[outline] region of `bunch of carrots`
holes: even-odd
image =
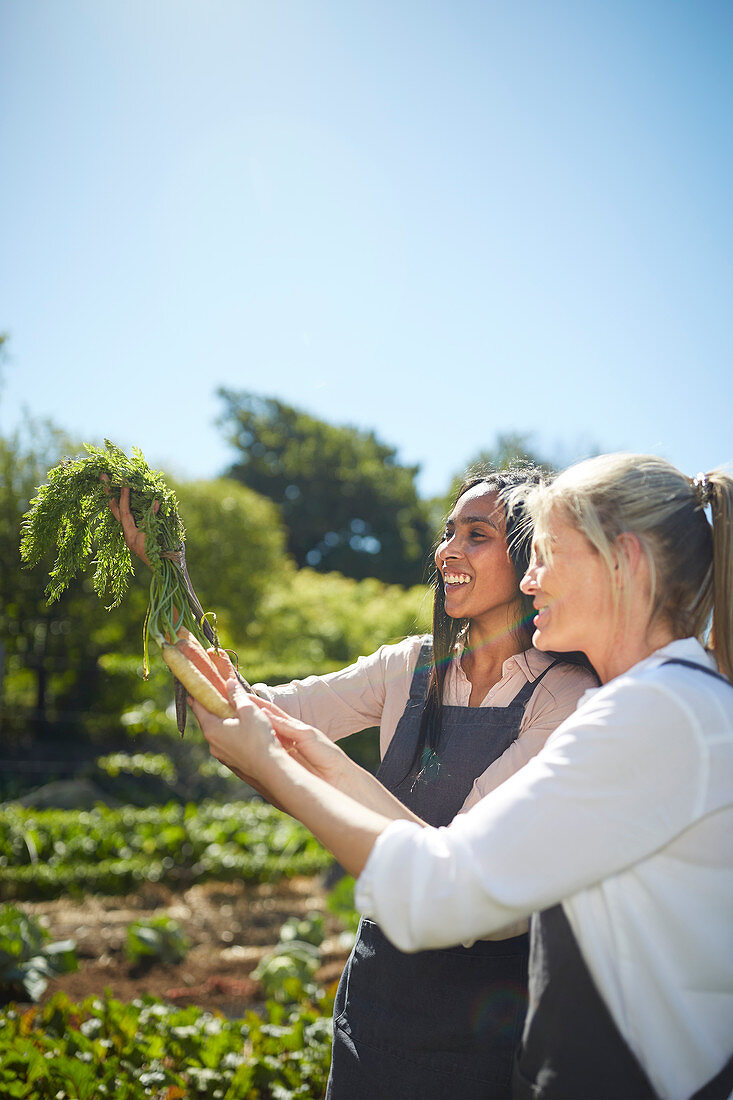
[[[120,523],[111,512],[110,501],[118,505],[123,486],[129,488],[132,517],[145,535],[145,552],[151,568],[150,598],[143,628],[143,676],[149,673],[149,638],[160,644],[163,659],[174,674],[178,728],[183,735],[186,719],[186,695],[190,695],[221,718],[235,714],[226,694],[226,680],[236,675],[244,684],[226,652],[219,647],[213,616],[205,614],[194,591],[185,564],[185,531],[179,516],[177,500],[158,472],[150,469],[140,451],[134,447],[131,457],[107,440],[103,449],[85,443],[86,457],[63,461],[49,472],[47,483],[40,488],[22,522],[21,557],[28,568],[37,565],[48,552],[57,553],[46,592],[49,604],[58,598],[78,573],[85,569],[94,554],[94,587],[100,598],[113,597],[108,611],[119,604],[125,594],[133,565]]]

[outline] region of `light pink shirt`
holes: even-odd
[[[383,757],[404,711],[420,648],[425,637],[412,636],[394,645],[387,645],[340,671],[275,687],[259,684],[253,685],[258,694],[274,702],[289,714],[323,731],[334,741],[373,726],[380,727],[380,752]],[[574,709],[585,690],[597,685],[590,672],[562,663],[548,672],[526,706],[518,737],[509,748],[476,779],[462,809],[468,809],[519,769],[538,753],[551,733]],[[504,661],[501,679],[486,695],[480,706],[507,707],[528,680],[534,680],[554,659],[533,648]],[[471,686],[460,666],[460,645],[446,675],[444,698],[445,705],[468,706]]]

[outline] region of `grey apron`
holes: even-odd
[[[393,947],[374,922],[362,918],[354,948],[342,976],[335,1001],[333,1059],[326,1100],[503,1100],[510,1097],[513,1059],[520,1038],[526,1009],[528,939],[526,935],[495,941],[478,941],[469,948],[459,947],[406,954]],[[508,707],[444,707],[441,737],[431,765],[420,774],[420,763],[413,764],[431,664],[431,644],[422,646],[407,705],[376,776],[419,817],[435,826],[447,825],[459,812],[475,780],[517,738],[525,707],[541,676],[524,686]]]
[[[532,916],[529,999],[529,1006],[521,1050],[515,1070],[514,1100],[660,1100],[645,1072],[616,1025],[587,967],[562,906],[558,905]],[[692,1100],[727,1100],[733,1089],[733,1060],[732,1056],[719,1073],[696,1092]],[[663,664],[681,664],[717,677],[730,685],[730,681],[699,664],[681,659],[669,659]]]

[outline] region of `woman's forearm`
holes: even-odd
[[[383,789],[373,777],[368,777],[384,791],[386,814],[377,808],[378,798],[373,798],[370,805],[333,786],[309,772],[280,749],[273,748],[271,759],[265,764],[260,773],[262,782],[284,810],[301,821],[336,858],[346,871],[356,877],[361,873],[377,838],[392,821],[400,817],[415,821],[420,821]],[[364,784],[364,791],[372,790],[372,784]]]
[[[214,756],[241,775],[251,777],[275,804],[299,820],[331,851],[347,870],[356,875],[361,873],[376,839],[392,821],[402,818],[421,824],[415,816],[384,790],[375,778],[356,765],[317,730],[291,719],[266,703],[252,699],[233,678],[227,686],[237,716],[232,719],[217,718],[196,701],[191,699],[191,706]]]
[[[390,792],[383,785],[374,775],[364,768],[349,760],[335,785],[343,793],[364,807],[390,820],[405,819],[423,824],[420,818],[415,815]]]

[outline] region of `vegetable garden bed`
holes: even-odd
[[[288,816],[263,803],[250,801],[224,804],[213,802],[184,806],[173,803],[161,807],[108,809],[101,805],[90,811],[38,810],[9,805],[0,808],[0,900],[49,898],[87,893],[124,894],[146,882],[187,885],[213,878],[257,882],[270,881],[291,875],[312,874],[327,867],[333,860],[305,829]]]
[[[241,1020],[231,1021],[193,1007],[176,1010],[150,998],[127,1005],[108,997],[90,997],[78,1006],[59,993],[40,1009],[5,1012],[0,1033],[0,1089],[3,1096],[37,1100],[135,1100],[146,1097],[168,1100],[196,1097],[230,1100],[317,1098],[324,1094],[330,1058],[331,1021],[316,1005],[290,1009],[270,1003],[263,1018],[251,1011]]]
[[[123,897],[92,896],[21,903],[24,910],[47,925],[54,938],[76,939],[80,969],[51,980],[38,1008],[27,1004],[0,1010],[0,1060],[6,1077],[0,1076],[0,1095],[40,1098],[103,1097],[138,1098],[215,1097],[245,1100],[268,1097],[322,1097],[330,1055],[330,1013],[335,984],[349,950],[338,920],[327,911],[327,892],[321,876],[296,876],[271,883],[203,882],[182,890],[151,882]],[[305,997],[295,1008],[267,1004],[263,986],[251,976],[257,964],[275,945],[285,920],[316,911],[324,915],[327,932],[316,977],[322,998]],[[178,922],[194,946],[180,964],[156,964],[146,968],[131,966],[124,955],[125,933],[129,923],[165,913]],[[94,1092],[90,1082],[102,1080],[109,1091]],[[98,1070],[101,1055],[105,1061],[103,1074]],[[90,1022],[99,1017],[105,1026]]]

